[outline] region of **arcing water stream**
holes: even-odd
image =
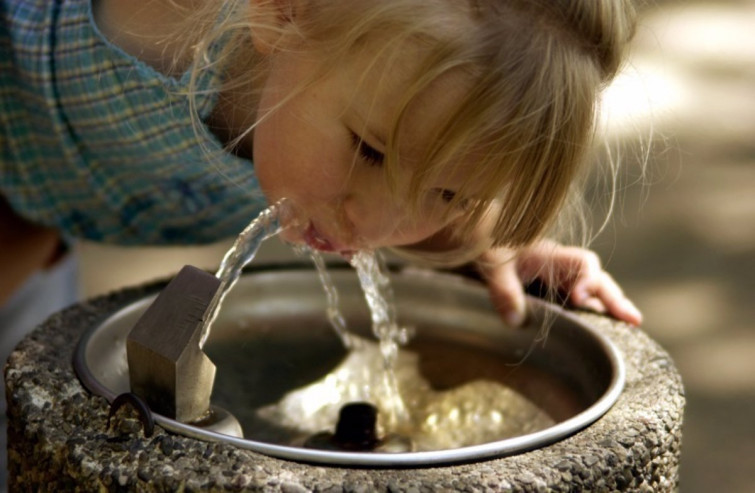
[[[220,286],[217,294],[213,300],[200,339],[200,348],[203,348],[210,335],[211,329],[224,298],[238,280],[244,267],[254,259],[263,241],[277,234],[281,231],[280,217],[284,214],[284,210],[287,206],[285,201],[280,201],[264,210],[242,231],[224,257],[215,275],[220,281]]]

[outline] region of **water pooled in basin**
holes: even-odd
[[[497,382],[477,380],[446,391],[436,391],[420,373],[418,355],[406,349],[398,350],[409,339],[409,330],[397,323],[393,293],[381,258],[373,251],[359,251],[349,261],[357,272],[371,316],[372,331],[378,343],[361,338],[348,331],[345,321],[339,310],[337,292],[319,252],[309,251],[327,295],[329,320],[349,351],[343,361],[334,369],[318,381],[288,393],[280,400],[257,411],[258,417],[276,426],[296,431],[290,441],[292,445],[301,445],[308,436],[334,429],[340,410],[344,405],[355,402],[370,402],[378,408],[378,432],[380,436],[395,435],[409,438],[417,451],[449,449],[495,441],[544,429],[554,424],[554,420],[527,399],[512,389]]]
[[[544,429],[554,424],[553,420],[535,405],[515,391],[496,382],[484,380],[473,381],[450,390],[436,391],[420,373],[418,356],[405,348],[397,354],[393,370],[398,393],[404,397],[406,419],[394,424],[385,419],[392,411],[379,390],[383,388],[382,373],[374,370],[383,364],[384,358],[378,344],[361,339],[359,343],[336,368],[318,381],[288,393],[276,403],[259,409],[256,414],[266,422],[298,432],[291,440],[291,445],[301,445],[306,437],[327,430],[333,430],[342,406],[349,403],[361,401],[373,403],[378,409],[378,436],[394,434],[410,438],[416,451],[445,450],[495,441]]]

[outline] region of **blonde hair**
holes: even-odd
[[[441,254],[408,249],[404,253],[435,262],[465,261],[491,245],[522,247],[552,231],[559,216],[584,177],[593,138],[599,92],[618,72],[634,30],[635,12],[628,0],[291,0],[296,9],[291,14],[301,46],[325,57],[327,67],[335,67],[345,56],[359,56],[368,40],[380,39],[380,53],[398,57],[405,42],[419,43],[422,53],[415,76],[406,93],[388,139],[385,165],[387,181],[392,184],[401,159],[397,151],[402,126],[413,101],[443,76],[460,72],[471,83],[462,100],[456,102],[449,118],[437,129],[431,146],[411,180],[409,207],[417,207],[423,185],[437,175],[442,166],[474,150],[475,166],[467,183],[461,183],[454,200],[462,200],[472,181],[484,181],[484,189],[478,189],[454,232],[460,246],[455,252]],[[204,24],[192,45],[197,55],[194,72],[216,65],[233,75],[226,80],[226,88],[251,88],[253,77],[265,77],[264,57],[254,57],[250,34],[252,29],[269,27],[249,25],[249,0],[204,3],[209,12],[196,12]],[[467,241],[481,220],[490,224],[491,237]],[[222,49],[210,55],[214,41],[223,37]]]

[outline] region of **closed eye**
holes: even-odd
[[[454,199],[456,196],[456,192],[446,189],[437,189],[437,191],[443,201],[447,203],[451,203]]]
[[[362,159],[370,166],[382,166],[385,158],[384,154],[366,143],[362,138],[352,131],[351,133],[352,143],[354,148]]]
[[[444,203],[449,204],[453,202],[456,198],[457,193],[452,190],[440,188],[436,188],[432,190],[441,198]],[[471,200],[467,198],[462,198],[464,199],[459,200],[457,205],[459,209],[463,210],[467,210],[472,204]]]

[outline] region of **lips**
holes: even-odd
[[[329,239],[321,235],[313,223],[310,223],[302,235],[304,241],[311,249],[327,252],[336,253],[348,261],[354,254],[356,250],[332,243]]]
[[[308,246],[314,249],[322,251],[331,252],[335,251],[334,246],[327,239],[320,235],[320,234],[311,221],[303,234],[304,239]]]

